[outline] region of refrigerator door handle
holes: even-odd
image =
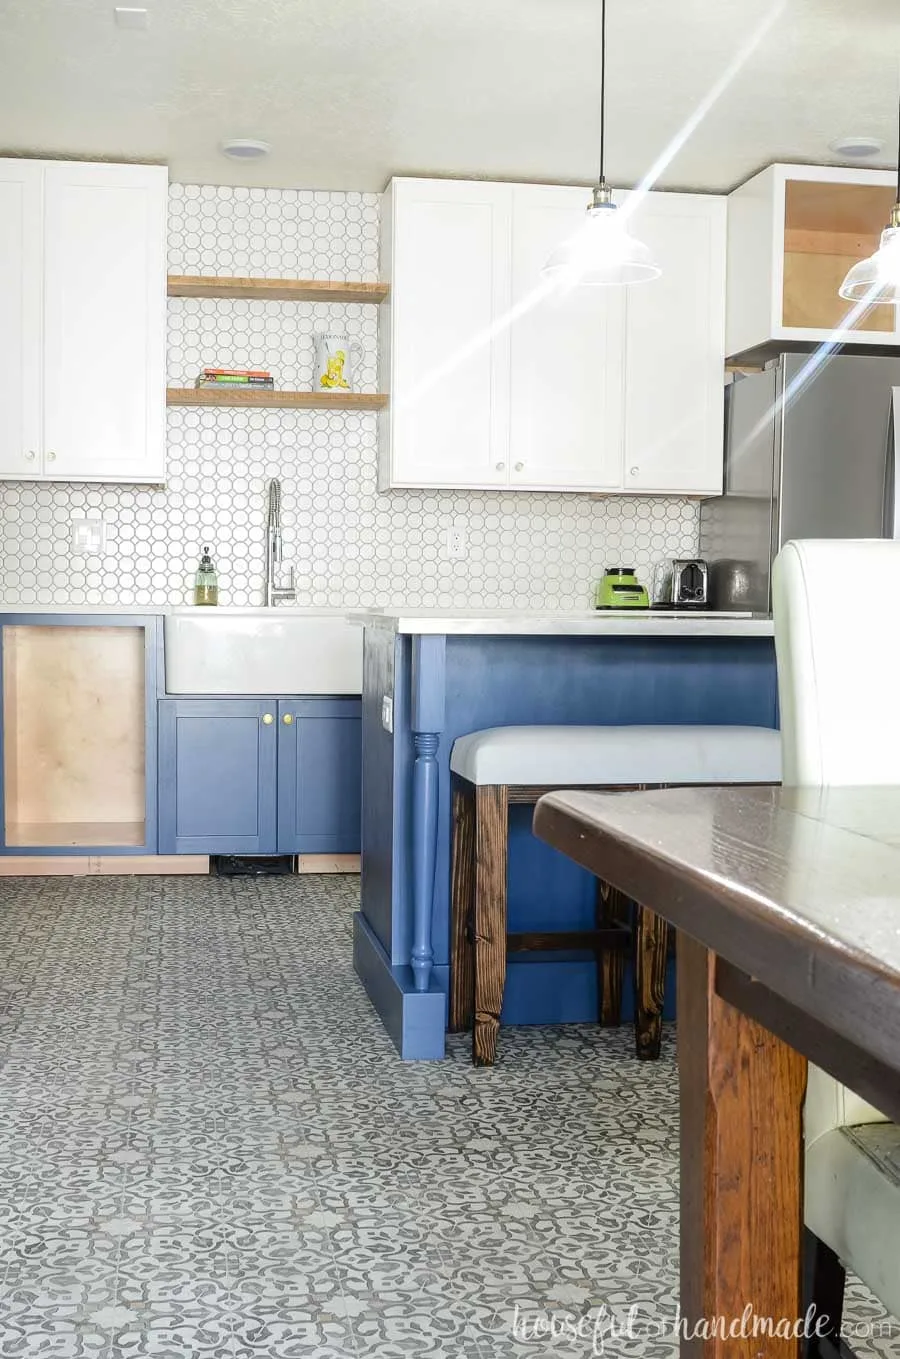
[[[898,482],[898,443],[900,443],[900,387],[893,387],[889,422],[885,466],[883,513],[883,537],[895,540],[900,534],[900,482]]]

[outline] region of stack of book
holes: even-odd
[[[264,370],[219,369],[205,368],[195,381],[195,387],[203,389],[219,389],[226,388],[240,390],[274,390],[274,381],[270,373]]]

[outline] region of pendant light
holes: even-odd
[[[564,285],[619,286],[653,280],[662,273],[647,247],[628,233],[626,223],[612,200],[612,191],[605,180],[606,78],[606,0],[601,0],[602,43],[600,85],[601,107],[600,160],[599,182],[587,207],[585,221],[576,233],[553,251],[542,271],[545,278]]]
[[[882,232],[879,249],[871,256],[855,264],[848,272],[839,290],[839,294],[843,299],[870,304],[886,304],[900,306],[900,136],[898,136],[898,176],[896,201],[891,213],[889,224]]]

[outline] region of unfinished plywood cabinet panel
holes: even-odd
[[[50,626],[10,625],[3,627],[3,712],[6,846],[11,847],[144,846],[146,838],[146,755],[145,630],[136,626]]]
[[[729,357],[815,346],[833,339],[852,348],[890,349],[900,344],[896,309],[882,305],[862,309],[839,297],[840,285],[851,266],[877,250],[881,233],[888,223],[897,188],[890,172],[815,166],[773,165],[729,195],[726,347]]]
[[[785,183],[782,318],[783,326],[830,330],[847,326],[858,331],[894,334],[894,309],[881,304],[853,316],[856,305],[839,297],[839,289],[849,268],[878,249],[881,231],[888,222],[895,192],[892,186],[790,180]]]

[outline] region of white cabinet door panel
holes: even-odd
[[[513,486],[564,489],[621,489],[623,437],[622,410],[623,347],[625,295],[621,289],[586,287],[549,291],[541,271],[553,249],[582,226],[590,193],[586,189],[551,186],[516,186],[513,199],[512,284],[514,319],[511,331],[511,376],[510,481]]]
[[[41,251],[42,165],[32,161],[0,160],[0,477],[33,478],[40,474],[41,425]]]
[[[413,180],[396,183],[393,201],[391,455],[390,483],[396,486],[503,486],[507,479],[508,417],[508,336],[502,322],[509,305],[509,233],[510,189],[506,185]]]
[[[629,288],[627,302],[625,377],[625,491],[648,493],[721,494],[723,473],[724,327],[726,200],[708,195],[655,193],[644,198],[628,226],[649,248],[662,268],[661,278]]]
[[[166,171],[162,168],[51,163],[45,167],[44,331],[45,473],[63,479],[162,481],[165,473],[165,247]]]
[[[582,226],[589,192],[576,187],[394,179],[382,205],[383,272],[391,281],[391,300],[382,308],[383,371],[390,374],[390,408],[381,418],[380,486],[494,488],[680,495],[715,494],[721,490],[726,200],[704,195],[651,194],[638,204],[632,227],[657,256],[664,274],[656,281],[627,288],[549,288],[541,272],[553,249]]]

